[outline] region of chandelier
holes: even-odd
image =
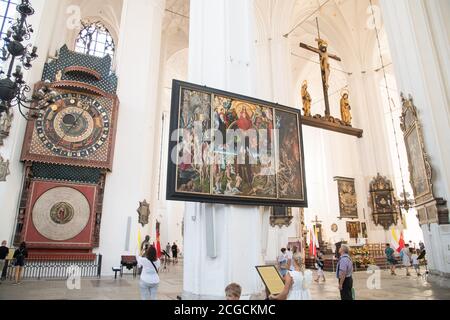
[[[17,5],[16,9],[20,16],[7,32],[3,40],[3,46],[0,50],[0,55],[1,63],[8,68],[6,71],[0,70],[0,115],[5,112],[9,114],[11,108],[17,106],[22,116],[29,121],[36,113],[25,113],[22,108],[37,111],[42,109],[54,103],[54,99],[58,94],[49,88],[49,82],[44,82],[40,89],[30,98],[26,97],[31,91],[30,87],[23,79],[23,69],[28,70],[32,67],[31,62],[37,58],[37,47],[23,42],[29,41],[33,32],[32,26],[27,23],[27,18],[35,12],[28,0],[23,0]]]

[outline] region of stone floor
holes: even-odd
[[[15,286],[9,281],[3,282],[0,286],[0,300],[32,299],[53,300],[135,300],[140,298],[137,279],[133,279],[132,275],[125,275],[124,278],[115,280],[110,277],[104,277],[100,280],[94,279],[81,280],[81,290],[68,290],[66,281],[56,280],[24,281],[21,285]],[[381,271],[379,279],[380,288],[370,290],[367,285],[368,280],[371,275],[364,272],[354,273],[356,296],[357,300],[450,300],[450,290],[428,283],[425,278],[416,276],[406,277],[404,270],[398,270],[398,276],[392,276],[386,271]],[[171,266],[169,272],[161,272],[161,281],[158,293],[158,300],[175,300],[182,291],[182,265]],[[318,284],[314,282],[310,289],[313,300],[335,300],[340,297],[336,285],[336,281],[333,273],[326,273],[327,282]]]

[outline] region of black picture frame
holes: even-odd
[[[166,199],[170,201],[198,202],[203,203],[256,206],[266,206],[271,207],[275,206],[286,207],[298,207],[303,208],[308,206],[305,172],[305,161],[303,143],[302,119],[300,110],[262,100],[217,89],[177,80],[173,80],[172,89],[169,141],[167,172]],[[179,140],[172,141],[172,133],[179,128],[180,116],[180,109],[182,108],[181,97],[183,89],[209,94],[213,97],[219,96],[241,101],[247,103],[270,108],[276,112],[277,110],[295,114],[297,118],[300,160],[298,164],[300,167],[301,177],[299,177],[303,195],[302,199],[287,199],[279,198],[277,193],[277,199],[273,198],[256,197],[246,197],[230,195],[205,194],[185,192],[179,192],[177,189],[177,164],[172,162],[171,158],[172,150],[177,147]]]
[[[257,270],[258,274],[264,285],[267,290],[272,295],[280,294],[283,291],[277,292],[272,292],[269,288],[268,284],[267,284],[265,279],[261,273],[260,270],[260,268],[273,268],[277,275],[278,275],[281,282],[279,283],[282,283],[284,286],[284,280],[282,276],[279,271],[275,265],[265,265],[261,266],[255,266],[256,270]]]

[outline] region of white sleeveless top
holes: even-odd
[[[311,270],[307,270],[303,273],[298,271],[289,271],[289,275],[292,277],[293,281],[292,286],[290,290],[288,295],[287,300],[312,300],[310,295],[309,288],[312,282],[313,276]]]

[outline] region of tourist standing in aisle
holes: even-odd
[[[146,250],[147,250],[150,245],[150,236],[147,235],[144,240],[141,244],[141,251]]]
[[[391,275],[396,275],[395,270],[395,266],[397,263],[397,261],[394,254],[395,254],[395,252],[390,246],[390,244],[386,244],[385,254],[386,256],[387,262],[391,271]]]
[[[341,300],[353,300],[353,280],[352,276],[353,270],[353,263],[349,255],[349,248],[346,244],[342,244],[339,250],[340,257],[337,266],[337,271],[336,276],[337,274],[339,288],[340,292]]]
[[[27,257],[28,259],[28,253],[27,249],[26,244],[25,242],[22,242],[19,248],[15,250],[13,257],[14,258],[15,274],[15,283],[13,284],[17,285],[21,283],[21,279],[23,272],[26,260]]]
[[[5,245],[7,245],[7,241],[2,241],[2,243],[0,249],[0,284],[2,279],[3,280],[2,276],[4,268],[6,264],[6,259],[9,253],[9,248]]]
[[[168,255],[170,254],[171,250],[171,246],[169,242],[168,242],[166,246],[166,249],[165,250]]]
[[[160,280],[159,275],[160,262],[157,256],[157,252],[154,246],[151,246],[145,251],[143,256],[137,255],[138,266],[143,268],[141,273],[139,286],[142,300],[157,300],[157,292]]]
[[[323,256],[322,252],[319,251],[315,261],[317,270],[317,277],[315,280],[315,282],[319,283],[321,277],[323,280],[323,282],[326,282],[326,280],[323,269],[324,267],[324,263]]]
[[[417,275],[417,276],[421,276],[420,270],[420,266],[419,259],[418,260],[420,250],[418,249],[412,249],[412,248],[410,249],[411,255],[411,259],[412,265],[414,268]]]
[[[400,255],[402,262],[406,269],[406,275],[409,276],[411,275],[409,271],[409,269],[411,266],[411,253],[409,249],[409,245],[407,243],[404,248],[401,250]]]
[[[278,258],[278,264],[281,276],[283,277],[287,274],[288,268],[288,257],[286,253],[286,249],[282,247],[280,256]]]
[[[173,263],[178,263],[178,247],[176,243],[174,242],[171,248],[172,252]]]

